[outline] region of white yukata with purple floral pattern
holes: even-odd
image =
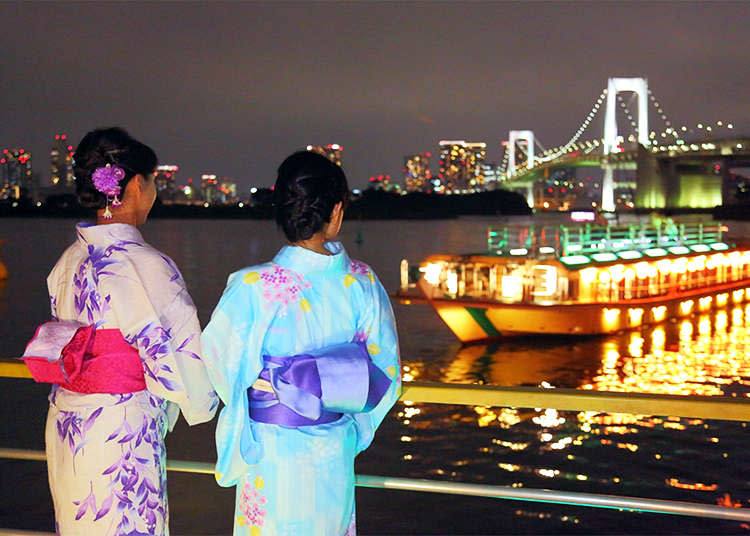
[[[218,405],[218,398],[209,381],[200,354],[200,328],[195,308],[179,272],[173,261],[146,243],[136,228],[128,224],[77,225],[77,241],[65,251],[47,279],[53,317],[62,320],[73,320],[105,329],[119,329],[127,342],[138,349],[142,360],[147,389],[136,393],[120,394],[80,394],[53,385],[46,428],[46,446],[50,487],[54,501],[57,530],[61,535],[165,535],[169,533],[164,438],[168,429],[172,429],[181,411],[190,425],[211,420]]]
[[[237,486],[233,534],[253,536],[351,536],[355,535],[354,457],[371,443],[376,429],[400,395],[400,363],[396,327],[388,295],[368,265],[349,258],[340,243],[326,243],[330,257],[300,247],[284,246],[271,262],[246,268],[232,274],[223,295],[202,335],[203,356],[212,380],[224,404],[217,427],[217,482],[223,486]],[[263,366],[262,355],[291,356],[351,341],[365,341],[372,360],[392,381],[381,401],[370,412],[346,413],[339,419],[326,424],[292,427],[254,421],[249,418],[247,389],[256,381]]]

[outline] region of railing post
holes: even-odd
[[[407,259],[402,259],[400,264],[400,268],[401,290],[405,292],[409,289],[409,285],[408,263]]]
[[[497,287],[497,271],[498,267],[494,265],[490,265],[489,272],[489,294],[491,298],[494,298],[496,293]]]

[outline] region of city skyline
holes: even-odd
[[[287,154],[310,145],[342,144],[342,162],[353,188],[364,187],[372,174],[387,174],[400,179],[405,155],[439,151],[439,140],[457,139],[487,143],[486,161],[501,163],[501,143],[512,129],[532,129],[540,143],[549,147],[567,142],[611,76],[644,76],[674,125],[731,120],[738,135],[750,133],[747,56],[750,39],[743,27],[743,5],[735,3],[457,3],[214,3],[210,4],[144,3],[92,4],[5,2],[0,7],[4,19],[17,21],[0,36],[4,89],[0,94],[6,115],[0,130],[0,147],[27,147],[44,181],[52,136],[65,131],[74,144],[92,127],[119,124],[156,149],[161,163],[179,165],[182,180],[209,172],[234,179],[240,189],[273,184],[276,167]],[[591,137],[601,137],[601,122],[590,125]],[[150,20],[173,21],[169,24],[150,25]],[[430,162],[436,176],[438,158]]]

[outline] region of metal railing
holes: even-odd
[[[676,224],[669,221],[651,225],[636,224],[619,226],[599,226],[586,223],[582,225],[514,226],[492,227],[488,228],[488,252],[506,255],[513,250],[525,250],[524,256],[534,258],[552,255],[585,254],[607,251],[675,246],[680,245],[685,246],[699,244],[721,242],[724,228],[720,223],[682,223]]]
[[[739,421],[750,421],[750,400],[741,398],[692,396],[623,392],[614,392],[560,388],[506,387],[470,384],[449,384],[422,382],[407,382],[403,384],[401,400],[416,403],[430,403],[481,406],[532,408],[552,408],[568,411],[593,411],[611,413],[626,413],[644,415],[665,415],[679,417]],[[31,378],[30,373],[22,361],[15,359],[0,359],[0,377]]]
[[[403,385],[401,400],[406,403],[432,403],[477,406],[494,406],[536,408],[555,408],[559,410],[675,416],[680,417],[740,421],[750,421],[750,400],[725,397],[710,397],[610,392],[556,388],[506,387],[466,384],[444,384],[421,382],[408,382]],[[750,510],[698,503],[612,495],[537,489],[367,475],[356,475],[356,485],[361,487],[462,495],[614,509],[630,511],[671,514],[737,521],[750,521]],[[172,471],[214,475],[214,465],[210,463],[168,459],[167,469]],[[22,362],[12,359],[0,359],[0,376],[15,378],[29,378],[30,374]],[[0,448],[0,458],[46,461],[45,452],[19,449]],[[0,534],[11,534],[1,529]],[[20,530],[12,534],[24,534]]]

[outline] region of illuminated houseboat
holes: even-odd
[[[417,287],[460,341],[469,342],[504,335],[531,333],[587,335],[611,333],[744,301],[750,300],[750,247],[738,247],[723,240],[723,227],[718,224],[672,224],[667,225],[519,227],[489,228],[488,233],[488,251],[482,254],[462,255],[433,254],[420,263]],[[400,296],[407,298],[409,293],[408,265],[402,261]]]

